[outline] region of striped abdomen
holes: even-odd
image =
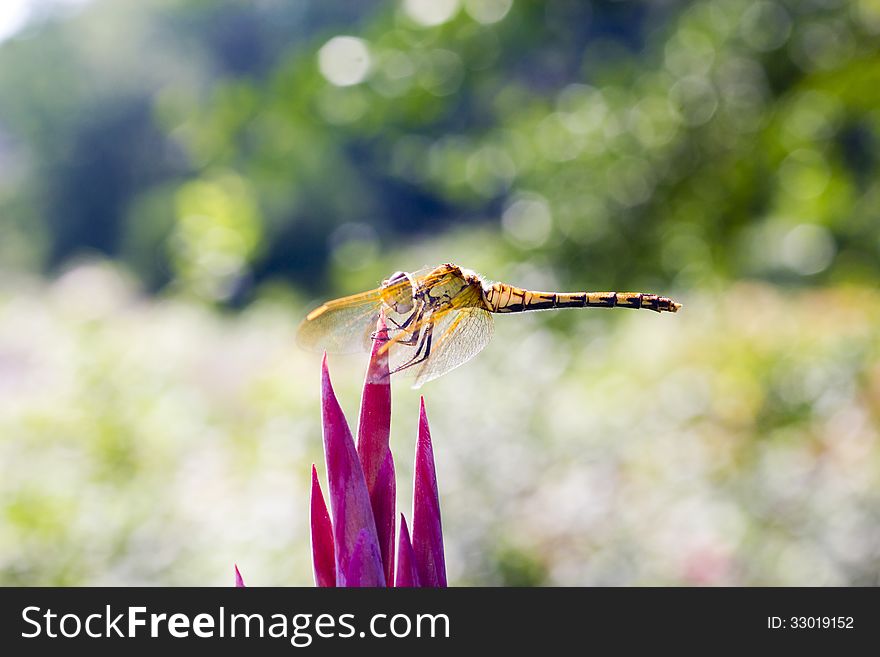
[[[596,292],[562,293],[538,292],[526,290],[502,283],[496,283],[483,293],[489,311],[499,313],[507,313],[564,308],[603,307],[618,307],[653,310],[657,312],[676,312],[682,306],[671,299],[653,294],[622,292]]]

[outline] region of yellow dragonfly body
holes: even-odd
[[[299,328],[297,339],[301,346],[316,351],[346,352],[369,351],[380,312],[384,314],[390,338],[383,348],[388,350],[391,373],[402,372],[415,375],[415,388],[444,374],[471,359],[487,345],[493,334],[492,313],[512,313],[563,308],[606,307],[642,308],[662,312],[676,312],[682,306],[669,298],[653,294],[609,292],[584,292],[570,293],[529,291],[502,283],[490,283],[475,273],[452,264],[443,264],[433,269],[418,273],[396,272],[377,289],[327,302],[310,313]]]

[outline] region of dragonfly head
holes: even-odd
[[[398,271],[382,282],[383,298],[386,304],[395,312],[401,314],[405,314],[411,311],[414,306],[413,295],[414,297],[414,282],[412,277],[408,272]],[[402,285],[400,284],[408,281],[409,285]]]

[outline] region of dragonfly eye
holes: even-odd
[[[385,295],[385,301],[389,307],[393,309],[396,313],[403,314],[410,312],[414,308],[413,297],[413,281],[411,277],[407,272],[399,271],[393,274],[383,282],[382,287],[389,288],[403,282],[407,281],[411,284],[408,286],[401,286],[401,288]]]
[[[397,271],[384,281],[383,286],[387,286],[395,284],[403,281],[408,278],[408,273],[401,271]]]

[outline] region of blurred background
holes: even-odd
[[[500,317],[493,342],[476,360],[417,391],[395,382],[392,445],[398,467],[399,506],[409,516],[418,394],[424,393],[434,436],[450,581],[456,585],[879,585],[880,562],[880,0],[547,0],[412,0],[354,3],[336,0],[3,0],[0,10],[0,583],[7,585],[232,585],[234,561],[251,585],[311,585],[307,502],[311,462],[323,467],[318,389],[319,357],[294,346],[296,327],[312,304],[374,287],[393,271],[453,261],[494,279],[537,289],[646,291],[669,295],[686,305],[678,315],[592,310]],[[366,356],[330,356],[331,372],[344,409],[355,421]]]

